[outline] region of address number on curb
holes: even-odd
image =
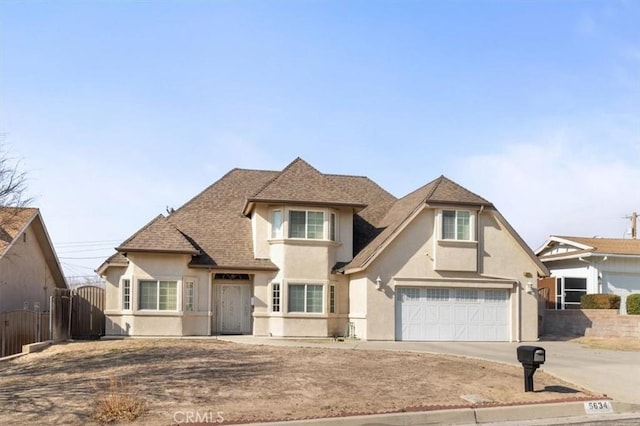
[[[593,401],[585,402],[584,405],[586,414],[594,414],[609,413],[613,413],[613,408],[611,402],[606,400],[601,401]]]

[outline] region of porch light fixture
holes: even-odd
[[[534,292],[532,280],[533,275],[529,272],[525,272],[524,275],[528,280],[525,289],[527,293],[531,294]]]
[[[375,281],[376,285],[376,289],[379,290],[380,290],[382,285],[382,281],[380,277],[381,276],[378,276]]]

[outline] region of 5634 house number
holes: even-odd
[[[612,413],[613,409],[610,401],[603,400],[605,401],[590,401],[584,403],[585,409],[586,414],[606,413]]]

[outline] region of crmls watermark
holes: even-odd
[[[187,410],[183,411],[178,411],[174,412],[173,417],[173,421],[178,424],[199,423],[208,423],[212,424],[219,423],[223,423],[224,419],[223,412],[219,411],[215,411],[209,410],[205,411],[195,410]]]

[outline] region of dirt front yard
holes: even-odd
[[[0,363],[0,424],[90,424],[98,401],[107,395],[113,386],[145,404],[147,412],[134,423],[168,425],[195,419],[227,422],[293,419],[397,411],[443,406],[469,406],[474,404],[462,399],[461,395],[478,395],[494,404],[528,403],[589,397],[587,393],[540,371],[535,374],[535,392],[523,393],[523,370],[519,367],[443,355],[373,351],[246,345],[209,339],[191,340],[146,339],[66,343],[52,346],[43,351]]]

